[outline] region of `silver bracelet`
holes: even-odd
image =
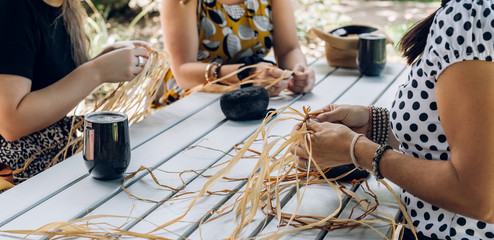
[[[359,170],[363,170],[365,169],[361,168],[356,159],[354,151],[355,149],[355,145],[359,137],[364,136],[364,134],[358,134],[353,137],[350,147],[350,153],[351,159],[356,169],[357,168]]]

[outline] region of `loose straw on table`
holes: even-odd
[[[264,119],[260,127],[238,148],[238,152],[224,164],[222,168],[207,181],[191,201],[190,205],[183,214],[170,221],[159,224],[153,223],[157,227],[146,233],[139,233],[126,230],[121,230],[117,227],[105,227],[106,223],[89,223],[93,220],[109,217],[118,218],[132,218],[127,216],[99,215],[78,219],[70,222],[56,223],[50,223],[39,229],[28,231],[3,231],[11,233],[47,236],[51,239],[67,238],[75,236],[91,237],[95,239],[104,239],[109,236],[138,236],[151,239],[161,239],[157,234],[176,223],[182,221],[199,199],[208,195],[231,192],[240,194],[233,202],[211,213],[211,218],[204,222],[210,222],[222,217],[226,217],[228,213],[233,213],[235,225],[227,239],[245,239],[246,227],[252,223],[259,211],[269,216],[275,216],[278,220],[278,226],[292,226],[292,229],[265,233],[256,237],[262,239],[278,239],[295,232],[313,228],[331,231],[343,228],[353,228],[357,226],[368,227],[376,232],[385,239],[388,237],[370,224],[378,223],[390,225],[393,229],[392,236],[397,225],[392,215],[375,211],[379,205],[377,197],[372,191],[364,178],[356,182],[365,182],[361,186],[365,193],[374,203],[333,182],[340,177],[329,179],[325,177],[324,172],[312,158],[310,142],[311,131],[306,128],[305,121],[311,113],[309,108],[305,108],[303,113],[289,107],[284,107],[272,113]],[[306,189],[300,190],[304,185],[328,183],[340,201],[337,209],[326,217],[301,215],[297,214]],[[236,189],[227,189],[213,192],[209,190],[223,179],[228,179],[227,176],[240,161],[245,158],[247,152],[252,153],[258,153],[258,159],[249,176],[246,180],[245,188],[241,192]],[[308,172],[299,168],[296,164],[296,157],[286,150],[294,144],[303,144],[309,151],[309,168],[312,164],[318,171]],[[270,140],[270,133],[273,127],[279,122],[293,119],[303,122],[302,127],[297,131]],[[336,218],[342,209],[344,196],[354,200],[364,213],[347,219]],[[283,212],[280,195],[284,190],[295,187],[297,204],[293,213]],[[183,190],[186,186],[177,189],[161,184],[149,168],[142,167],[137,171],[125,178],[131,178],[141,171],[148,171],[156,183],[165,188],[175,191]],[[394,196],[410,227],[414,229],[406,212],[398,197],[385,181],[381,181]],[[261,152],[250,149],[252,145],[260,136],[263,144]],[[379,215],[384,220],[365,220],[369,214]],[[156,202],[135,196],[126,189],[123,183],[122,189],[138,200]],[[271,125],[267,125],[276,113],[286,116],[275,119]],[[198,227],[200,232],[203,219]],[[189,195],[193,193],[185,193],[181,195]]]
[[[233,204],[223,207],[212,214],[218,214],[207,221],[211,221],[233,211],[236,225],[228,238],[233,239],[243,238],[245,227],[251,223],[259,210],[268,215],[277,217],[279,226],[292,225],[293,229],[282,232],[267,233],[259,236],[268,239],[278,239],[291,233],[312,228],[324,229],[329,231],[342,228],[354,227],[360,225],[368,226],[386,239],[385,235],[368,224],[375,223],[383,223],[391,225],[393,229],[398,225],[391,216],[381,213],[387,221],[381,220],[364,220],[365,216],[375,212],[378,205],[377,199],[369,188],[367,194],[376,201],[375,205],[370,205],[369,201],[361,199],[354,193],[338,186],[333,181],[337,179],[327,179],[323,171],[313,160],[310,153],[309,169],[312,164],[318,171],[312,172],[307,172],[300,169],[296,166],[296,156],[291,155],[286,149],[293,144],[303,144],[307,149],[311,149],[310,142],[310,131],[306,128],[305,123],[311,113],[309,108],[304,108],[302,113],[289,107],[285,107],[274,112],[264,119],[261,125],[254,134],[249,137],[235,155],[227,162],[225,167],[220,170],[209,179],[193,199],[185,213],[170,221],[160,224],[153,230],[144,234],[121,230],[117,228],[105,228],[98,224],[87,224],[89,220],[107,217],[121,217],[123,216],[101,215],[79,219],[61,224],[48,224],[43,228],[32,231],[4,231],[6,232],[33,235],[41,235],[59,238],[77,236],[90,236],[96,239],[104,239],[109,236],[139,236],[152,239],[162,239],[153,234],[182,220],[188,213],[198,200],[206,195],[225,193],[234,190],[209,191],[212,187],[222,179],[229,179],[225,176],[244,158],[247,152],[258,153],[258,161],[247,180],[245,189]],[[151,101],[156,97],[156,90],[159,86],[168,68],[166,53],[155,51],[151,55],[143,71],[134,81],[120,84],[115,91],[101,102],[96,104],[94,110],[114,110],[126,112],[131,111],[130,121],[142,118],[147,111]],[[320,184],[325,182],[329,184],[339,199],[339,207],[326,217],[297,215],[297,211],[303,198],[305,191],[300,192],[300,185]],[[300,130],[275,139],[269,143],[269,134],[271,130],[278,122],[291,119],[304,122]],[[358,206],[364,210],[364,214],[352,219],[340,219],[335,217],[342,209],[343,195],[356,200]],[[297,204],[294,213],[284,213],[281,208],[280,192],[295,185]],[[160,184],[150,169],[144,167],[131,174],[126,179],[136,175],[140,171],[148,171],[156,183],[162,187],[177,191],[181,191],[184,187],[177,189]],[[190,91],[210,91],[215,83],[232,76],[237,73],[231,74],[199,87]],[[250,149],[251,145],[261,136],[263,143],[262,151],[258,152]],[[276,113],[287,115],[294,115],[277,119],[267,128],[267,124]],[[292,74],[289,70],[284,72],[283,76],[266,86],[268,88]],[[398,197],[393,193],[409,225],[410,221]],[[141,201],[153,201],[140,198],[129,192],[122,183],[122,188],[130,195]],[[260,82],[252,76],[242,83]],[[221,89],[222,92],[237,89],[236,85]],[[390,187],[383,181],[384,185],[391,191]],[[193,193],[185,193],[177,196],[189,195]],[[254,65],[245,67],[239,71],[249,67],[258,67]],[[274,153],[270,155],[273,149]]]

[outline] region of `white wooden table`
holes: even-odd
[[[132,218],[108,218],[103,221],[131,231],[145,233],[157,226],[152,224],[162,224],[182,214],[190,204],[191,197],[157,203],[135,200],[121,189],[122,180],[102,181],[94,179],[88,174],[80,153],[72,157],[0,195],[0,230],[35,229],[51,222],[68,221],[87,216],[102,214],[128,216]],[[228,152],[236,153],[232,145],[242,142],[258,128],[261,121],[234,122],[225,120],[219,105],[220,94],[195,93],[161,110],[137,124],[132,125],[130,133],[132,149],[131,163],[127,171],[134,172],[141,166],[173,172],[181,172],[185,170],[205,170],[204,175],[212,175],[221,168],[207,168],[229,159]],[[330,68],[324,59],[311,61],[311,66],[316,72],[317,85],[312,92],[304,95],[295,95],[286,94],[281,97],[271,99],[269,108],[289,106],[299,110],[308,105],[314,110],[331,103],[363,104],[390,107],[397,87],[406,77],[406,65],[389,63],[380,77],[361,76],[356,69]],[[228,195],[211,195],[199,201],[182,221],[167,227],[167,231],[158,231],[157,235],[177,240],[182,236],[192,239],[221,239],[227,237],[234,225],[232,213],[202,225],[199,232],[197,223],[210,211],[234,200],[238,193],[233,192]],[[183,192],[199,191],[208,179],[193,173],[182,174],[187,187],[179,192],[159,188],[147,172],[141,172],[126,182],[127,189],[139,197],[159,201],[169,199]],[[299,213],[309,215],[322,215],[331,213],[338,208],[339,202],[333,190],[325,185],[312,185],[307,188]],[[383,239],[374,230],[364,226],[351,229],[345,229],[328,232],[316,229],[305,230],[293,233],[284,238],[291,239]],[[380,203],[378,210],[398,217],[399,212],[396,201],[383,185],[379,187],[372,176],[368,180]],[[245,238],[274,231],[278,228],[276,219],[268,218],[260,212],[248,227]],[[161,183],[176,188],[184,186],[176,174],[154,171]],[[248,176],[256,161],[242,161],[228,176],[243,178]],[[283,135],[291,131],[295,122],[281,122],[270,133]],[[242,188],[246,182],[221,181],[216,190]],[[289,212],[296,205],[291,193],[284,193],[283,209]],[[354,205],[355,201],[345,201],[339,217],[345,218]],[[375,225],[382,233],[389,234],[391,227]],[[0,239],[14,239],[20,237],[1,234]],[[186,149],[197,145],[209,147]],[[379,218],[370,214],[367,219]],[[40,239],[30,235],[27,239]],[[362,194],[358,188],[357,194]]]

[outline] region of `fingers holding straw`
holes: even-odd
[[[136,76],[140,73],[141,73],[148,60],[149,56],[148,50],[144,47],[137,47],[139,48],[135,48],[134,53],[135,57],[134,61],[135,59],[136,64],[134,65],[133,72],[135,75]]]
[[[293,131],[300,131],[304,128],[306,128],[306,133],[297,144],[292,145],[290,150],[294,155],[298,157],[298,161],[299,166],[304,166],[304,161],[313,161],[312,165],[316,164],[323,169],[352,163],[350,156],[347,151],[350,147],[350,143],[356,133],[351,130],[345,125],[326,122],[322,123],[310,120],[303,123],[301,127],[296,126]]]

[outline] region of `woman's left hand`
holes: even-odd
[[[321,169],[353,163],[349,154],[351,142],[353,138],[357,133],[354,132],[345,125],[326,122],[321,123],[313,121],[307,121],[307,129],[314,132],[310,135],[310,144],[307,144],[312,147],[312,157]],[[298,166],[304,168],[310,165],[308,162],[309,156],[309,150],[305,147],[303,143],[297,144],[299,145],[293,144],[290,150],[290,152],[298,157]],[[299,124],[294,127],[293,131],[296,131],[300,129],[301,125]],[[311,163],[311,169],[316,169],[313,163]]]
[[[262,86],[264,87],[269,84],[273,81],[283,76],[285,72],[284,70],[277,68],[268,68],[273,66],[272,64],[264,62],[259,63],[260,67],[257,67],[254,69],[254,73],[260,73],[255,79],[265,80],[264,82],[258,83],[254,83],[255,86]],[[288,77],[279,81],[272,86],[266,89],[268,93],[269,97],[278,96],[283,90],[287,88],[288,82],[290,78]]]
[[[309,92],[313,89],[315,81],[315,75],[314,70],[310,68],[300,64],[297,64],[293,69],[293,73],[292,77],[288,83],[288,84],[287,88],[291,91],[295,93],[305,93]]]

